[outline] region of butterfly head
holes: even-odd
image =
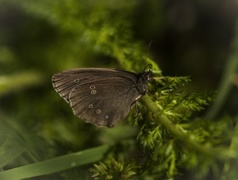
[[[142,95],[146,94],[147,90],[148,92],[148,88],[147,84],[152,78],[152,73],[150,70],[146,72],[145,70],[144,72],[139,74],[137,80],[138,88],[140,92]]]

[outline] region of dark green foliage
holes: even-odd
[[[146,45],[149,41],[144,42],[138,37],[139,33],[156,32],[162,32],[166,30],[166,23],[153,21],[144,23],[157,28],[150,30],[140,21],[144,20],[137,17],[144,7],[151,9],[161,20],[166,13],[162,11],[162,1],[132,1],[118,0],[114,1],[78,0],[56,0],[52,1],[40,0],[0,0],[0,13],[7,15],[13,13],[13,20],[21,23],[9,28],[5,27],[0,30],[0,38],[2,42],[0,48],[0,119],[0,168],[4,170],[0,171],[0,179],[36,178],[45,179],[173,179],[234,179],[238,176],[237,171],[237,155],[238,141],[237,114],[217,114],[221,105],[216,102],[222,94],[224,104],[224,94],[221,87],[217,94],[210,90],[202,91],[199,85],[193,84],[193,78],[185,76],[163,76],[162,71],[155,61],[150,58],[150,53],[160,57],[159,52],[153,51],[153,43],[151,53]],[[139,100],[127,119],[119,123],[113,128],[98,128],[86,123],[74,116],[67,104],[55,93],[51,85],[51,78],[54,73],[71,68],[82,67],[108,67],[119,68],[136,72],[142,72],[151,63],[154,78],[149,84],[149,92]],[[226,77],[234,77],[238,56],[235,52],[232,56],[231,70],[225,73]],[[139,22],[141,29],[134,31]],[[143,18],[149,18],[144,13]],[[234,37],[235,49],[237,43]]]
[[[91,170],[93,175],[92,177],[95,179],[115,179],[113,180],[122,179],[132,179],[132,178],[136,173],[136,166],[132,163],[128,162],[128,164],[126,163],[120,162],[113,159],[112,159],[105,160],[105,163],[100,162],[98,165],[94,164],[94,169]]]

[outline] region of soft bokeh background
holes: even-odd
[[[91,0],[87,1],[65,0],[52,1],[0,0],[0,118],[3,129],[9,128],[16,134],[17,138],[15,145],[25,143],[38,155],[38,161],[96,146],[101,143],[113,141],[118,136],[123,136],[119,127],[111,130],[104,128],[99,129],[90,124],[86,124],[73,115],[71,110],[65,102],[54,91],[51,84],[52,75],[63,70],[78,67],[107,67],[120,68],[138,72],[143,70],[146,65],[146,58],[151,57],[158,65],[164,75],[173,76],[191,76],[192,82],[189,87],[194,91],[217,91],[221,94],[215,109],[207,110],[213,116],[226,115],[237,115],[238,109],[238,77],[237,73],[238,49],[237,29],[238,5],[236,1],[230,0],[223,1],[181,0],[149,0],[131,1],[125,0],[101,1]],[[33,161],[27,152],[25,156],[13,161],[9,167],[26,164]],[[19,148],[19,154],[26,149]],[[148,47],[152,39],[152,44]],[[23,138],[25,142],[21,142]]]

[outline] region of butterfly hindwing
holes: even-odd
[[[125,88],[132,84],[130,84],[122,79],[115,80],[113,86],[115,88],[110,88],[111,84],[107,86],[104,81],[97,82],[96,80],[92,86],[88,84],[80,86],[75,87],[71,92],[69,97],[70,105],[75,115],[80,117],[84,119],[85,121],[90,122],[99,126],[113,126],[117,121],[126,117],[130,110],[132,103],[136,100],[134,99],[141,94],[135,93],[136,89],[132,88]]]

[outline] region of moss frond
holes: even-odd
[[[94,168],[93,168],[90,170],[92,174],[92,178],[96,180],[106,179],[107,180],[111,180],[128,179],[128,180],[133,178],[133,177],[136,173],[136,168],[137,168],[133,162],[125,163],[126,162],[116,160],[112,158],[108,158],[110,159],[107,159],[103,162],[99,162],[98,164],[94,164]]]

